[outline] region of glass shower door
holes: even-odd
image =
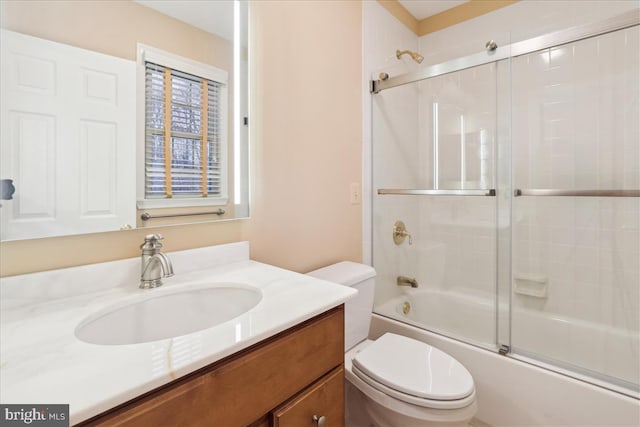
[[[640,32],[637,17],[630,14],[509,44],[487,56],[483,53],[424,68],[418,72],[390,78],[384,72],[373,86],[373,262],[377,272],[375,309],[376,313],[562,373],[637,398],[640,394],[640,77]]]
[[[637,26],[520,56],[512,59],[513,99],[513,163],[515,195],[513,202],[513,244],[512,347],[515,354],[523,355],[637,391],[640,374],[639,341],[640,317],[640,198],[631,196],[640,188],[639,73],[640,34]]]
[[[496,179],[497,139],[497,79],[501,71],[499,63],[489,63],[382,91],[373,97],[373,214],[373,260],[377,273],[376,312],[436,332],[492,349],[496,347],[497,217]],[[398,229],[398,220],[402,222],[408,235],[403,239],[394,239]]]

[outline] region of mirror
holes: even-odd
[[[248,50],[247,45],[248,1],[230,0],[205,1],[193,0],[33,0],[0,2],[1,34],[0,130],[1,228],[0,240],[6,241],[244,218],[249,216],[248,125]],[[170,189],[158,197],[151,191],[148,177],[157,172],[150,163],[149,99],[154,95],[149,89],[148,64],[161,59],[169,64],[164,102],[171,107],[153,107],[160,111],[171,111],[169,131],[153,138],[172,142],[163,155],[164,171],[160,185]],[[182,194],[186,172],[175,165],[188,159],[199,174],[188,197]],[[225,79],[194,84],[192,71],[206,68]],[[184,104],[182,94],[193,94],[193,87],[200,91],[189,106]],[[174,75],[186,76],[189,88],[183,90]],[[185,129],[176,127],[179,120],[189,123]],[[186,69],[175,69],[175,63],[187,64]],[[190,129],[200,129],[197,139]],[[223,111],[212,118],[212,111]]]

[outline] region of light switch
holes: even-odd
[[[350,188],[350,200],[351,204],[360,204],[361,202],[361,197],[360,184],[358,183],[351,183]]]

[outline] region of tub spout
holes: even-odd
[[[411,278],[404,276],[398,276],[397,279],[397,286],[409,286],[413,288],[417,288],[418,284],[415,278]]]

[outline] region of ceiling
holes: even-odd
[[[409,11],[414,17],[420,21],[428,17],[439,13],[467,2],[469,0],[399,0],[403,7]]]
[[[206,31],[214,33],[228,39],[233,39],[233,1],[227,0],[206,1],[198,0],[133,0],[138,3],[188,23]],[[409,11],[418,21],[467,2],[468,0],[399,0],[403,7]]]

